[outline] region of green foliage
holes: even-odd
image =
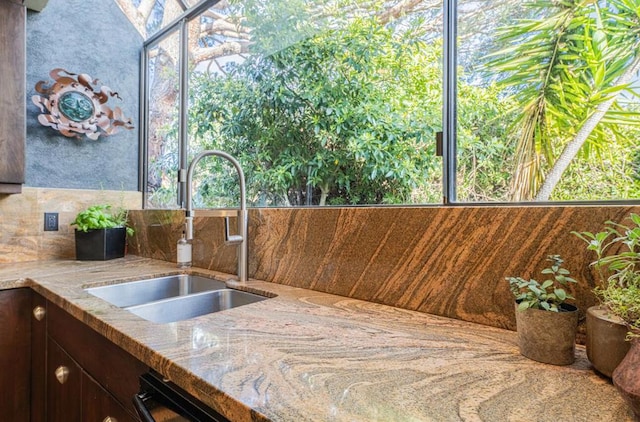
[[[90,207],[85,210],[78,213],[75,219],[71,224],[76,226],[77,230],[85,232],[91,230],[95,230],[121,227],[125,227],[128,235],[133,235],[134,232],[132,228],[127,226],[127,220],[128,212],[124,209],[120,208],[114,211],[112,211],[111,205],[96,205]]]
[[[389,7],[389,2],[318,1],[244,2],[233,0],[234,16],[252,30],[251,56],[241,64],[229,64],[216,74],[198,73],[202,66],[196,66],[190,75],[189,128],[189,157],[205,149],[223,149],[239,159],[245,171],[249,204],[256,206],[387,204],[440,202],[442,197],[442,166],[434,151],[435,132],[441,129],[442,79],[440,27],[432,24],[441,16],[439,8],[421,7],[383,26],[371,18],[352,19],[355,15],[374,16]],[[514,185],[535,187],[575,132],[601,102],[624,91],[626,103],[618,101],[601,121],[554,191],[553,200],[640,198],[637,146],[640,138],[634,92],[627,87],[611,85],[638,49],[638,0],[556,2],[547,0],[534,0],[463,11],[476,18],[459,22],[470,27],[461,37],[457,123],[457,200],[462,201],[513,201]],[[177,115],[172,108],[156,134],[163,142],[149,162],[149,202],[154,205],[175,207],[178,160]],[[196,168],[194,201],[199,206],[235,206],[239,195],[235,172],[213,158]],[[177,86],[174,67],[156,75],[161,85]],[[483,67],[477,68],[488,48],[497,51]],[[503,26],[496,38],[495,25]]]
[[[485,67],[489,71],[502,73],[501,86],[517,100],[517,108],[523,110],[517,123],[520,136],[516,153],[517,164],[513,180],[515,199],[528,199],[535,195],[548,169],[552,167],[563,148],[584,125],[599,106],[624,91],[636,97],[627,85],[616,85],[617,79],[623,74],[637,54],[638,2],[633,0],[608,2],[587,0],[563,2],[553,2],[546,0],[531,0],[524,5],[540,12],[536,19],[523,19],[503,28],[500,32],[501,39],[508,46],[491,55]],[[625,140],[620,131],[620,125],[638,125],[637,113],[615,104],[590,134],[580,152],[581,156],[595,160],[600,158],[598,154],[609,146]]]
[[[551,196],[552,201],[573,201],[577,199],[599,201],[608,199],[617,200],[640,198],[640,180],[633,179],[633,168],[626,159],[633,150],[629,149],[622,151],[622,147],[613,150],[619,152],[618,156],[603,158],[601,163],[597,163],[593,160],[583,159],[575,159],[570,168],[564,175]]]
[[[621,288],[615,286],[601,290],[601,297],[606,307],[615,315],[621,318],[626,323],[629,330],[628,337],[636,337],[640,336],[640,281],[636,279],[625,287]]]
[[[606,280],[620,287],[624,287],[640,278],[640,216],[632,212],[628,218],[629,223],[625,224],[609,221],[605,222],[605,227],[603,231],[595,233],[585,231],[572,233],[587,243],[587,249],[594,252],[598,258],[591,264],[598,269],[601,279]]]
[[[611,136],[606,143],[598,144],[586,144],[583,148],[583,153],[576,156],[551,195],[551,200],[555,201],[592,200],[620,200],[636,198],[640,198],[640,179],[636,177],[638,150],[640,135],[640,127],[632,125],[624,125],[618,122],[614,126],[612,119],[606,118],[600,123],[605,126],[601,129],[607,132],[615,129],[617,133]],[[637,116],[638,106],[624,105],[627,111]],[[611,116],[615,115],[616,111],[610,111]]]
[[[566,269],[562,267],[563,261],[559,255],[549,255],[547,259],[552,264],[540,272],[543,274],[552,276],[541,283],[533,279],[527,280],[520,277],[507,277],[506,279],[509,283],[512,292],[518,305],[518,310],[523,310],[531,308],[556,312],[560,311],[559,305],[563,303],[568,299],[574,299],[574,297],[567,293],[565,289],[571,283],[576,283],[575,280],[569,277],[570,272]]]
[[[218,133],[226,150],[237,151],[247,171],[250,187],[254,197],[277,195],[292,204],[300,204],[297,198],[305,196],[307,185],[321,197],[312,203],[344,203],[348,204],[399,203],[408,201],[412,192],[438,165],[432,140],[440,124],[440,108],[432,104],[434,93],[441,94],[437,65],[438,49],[419,42],[399,39],[389,30],[370,20],[356,20],[346,29],[328,31],[298,43],[267,57],[251,57],[232,71],[228,78],[201,77],[190,108],[195,137],[214,139]]]
[[[640,150],[635,150],[632,155],[631,169],[632,173],[632,180],[635,182],[640,182]]]
[[[632,331],[632,335],[640,335],[640,215],[631,213],[626,222],[620,223],[609,221],[605,222],[605,227],[603,231],[595,233],[589,232],[571,232],[587,243],[587,249],[594,252],[597,258],[592,264],[598,271],[601,281],[595,292],[601,301],[611,312],[624,320]]]
[[[512,98],[501,98],[499,88],[494,84],[484,87],[478,87],[467,84],[459,83],[458,126],[457,199],[462,202],[493,201],[505,201],[508,195],[509,185],[513,172],[513,159],[516,139],[510,128],[517,114],[513,111],[514,102]]]

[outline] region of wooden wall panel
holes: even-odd
[[[26,126],[25,118],[26,108],[25,97],[26,61],[26,40],[25,25],[26,13],[25,6],[3,0],[0,4],[0,78],[2,82],[0,96],[0,193],[19,193],[24,182],[25,166],[25,148]]]
[[[30,420],[30,389],[31,315],[31,289],[14,289],[0,292],[0,367],[3,371],[0,380],[0,420],[19,422]]]

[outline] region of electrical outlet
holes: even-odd
[[[49,213],[45,212],[44,215],[44,231],[58,231],[58,213]]]

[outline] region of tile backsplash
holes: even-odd
[[[78,212],[92,205],[106,203],[116,206],[122,206],[127,209],[141,209],[142,193],[127,191],[107,191],[24,187],[22,194],[8,195],[0,195],[0,263],[55,259],[75,259],[74,227],[69,226]],[[44,231],[44,212],[55,212],[59,214],[58,231]]]

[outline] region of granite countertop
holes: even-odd
[[[229,275],[193,268],[188,272],[204,275],[212,275],[233,287],[277,297],[249,305],[176,323],[154,324],[86,293],[84,287],[182,272],[171,263],[132,256],[122,259],[100,262],[62,261],[40,261],[0,265],[0,289],[31,287],[233,421],[538,421],[559,420],[582,421],[630,421],[633,417],[613,385],[593,372],[582,347],[578,346],[576,363],[560,368],[535,362],[519,355],[514,332],[313,291],[253,280],[241,286]]]

